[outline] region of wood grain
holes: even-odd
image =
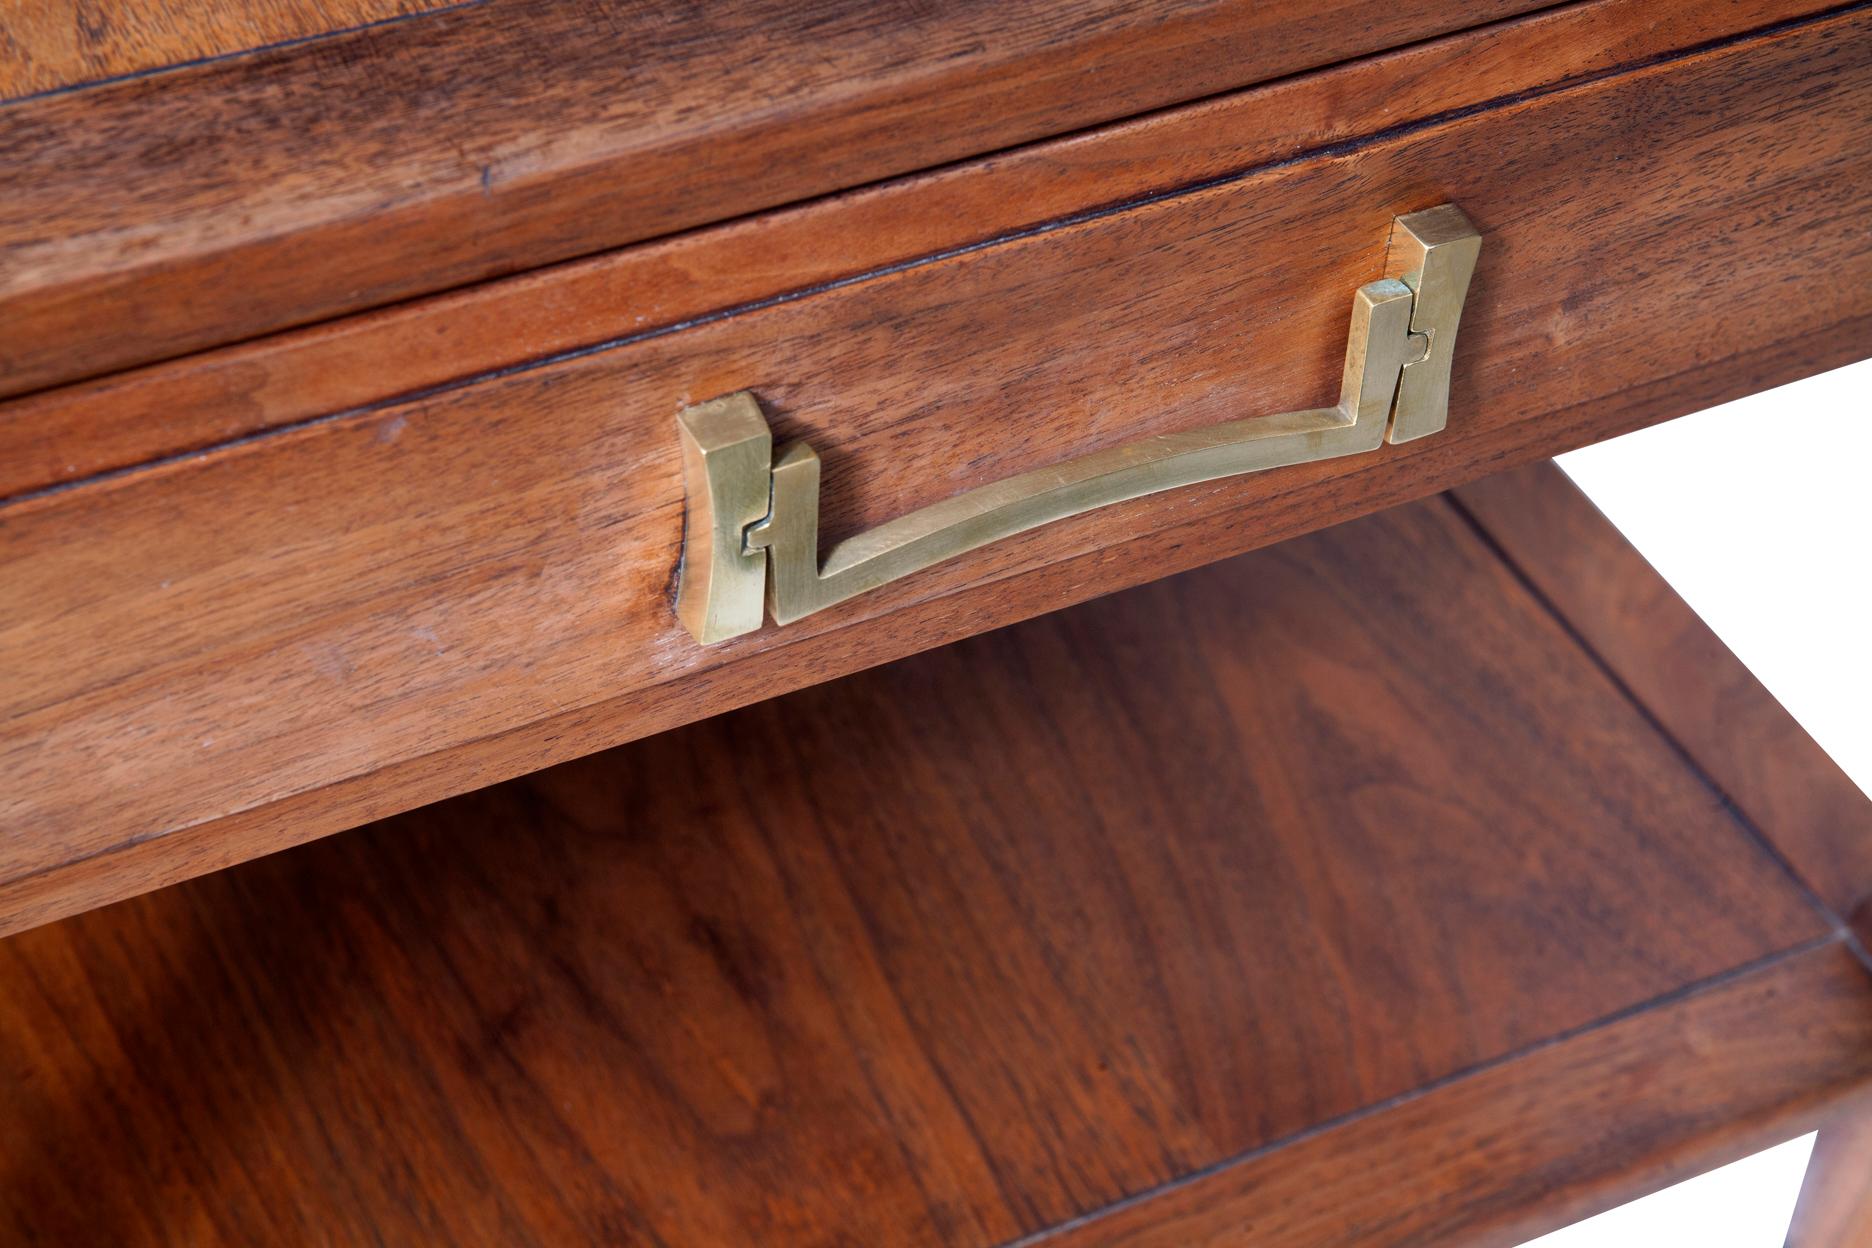
[[[1777,848],[1843,922],[1872,897],[1872,803],[1798,726],[1757,680],[1556,467],[1538,465],[1468,483],[1454,495],[1542,595],[1547,596],[1619,679]]]
[[[1801,1121],[1872,1079],[1872,984],[1838,953],[1827,925],[1725,808],[1451,507],[1435,500],[728,715],[0,943],[0,1237],[23,1244],[346,1242],[987,1245],[1042,1230],[1286,1140],[1307,1139],[1247,1163],[1274,1194],[1419,1204],[1429,1174],[1438,1200],[1410,1221],[1554,1217]],[[1715,977],[1723,982],[1654,1013],[1596,1025]],[[1234,1187],[1206,1216],[1249,1218]],[[1393,1099],[1487,1066],[1426,1098]],[[1391,1142],[1389,1167],[1372,1165],[1375,1133]]]
[[[1837,946],[1814,951],[1453,1083],[1389,1111],[1347,1123],[1268,1155],[1257,1156],[1036,1241],[1051,1248],[1212,1248],[1249,1243],[1277,1248],[1394,1248],[1431,1243],[1459,1248],[1507,1248],[1808,1131],[1841,1102],[1865,1103],[1871,1042],[1864,971]]]
[[[229,55],[285,41],[305,39],[445,6],[450,0],[79,0],[8,0],[0,19],[0,101],[203,59]]]
[[[1145,117],[529,274],[13,400],[0,407],[0,496],[21,493],[405,395],[545,357],[644,334],[1130,200],[1285,160],[1369,134],[1511,97],[1523,97],[1802,14],[1809,0],[1762,0],[1722,5],[1657,4],[1652,0],[1597,0],[1553,9]]]
[[[603,0],[504,0],[300,45],[0,107],[0,154],[13,176],[0,206],[0,394],[21,392],[518,271],[1160,108],[1539,7],[1541,0],[1114,0],[1007,5],[996,0],[752,0],[681,6],[607,3]]]
[[[14,928],[1315,527],[1726,397],[1872,347],[1872,243],[1852,208],[1872,193],[1872,18],[1861,11],[1417,130],[747,314],[0,509],[0,548],[12,591],[0,604],[4,708],[0,921]],[[1142,500],[994,547],[797,625],[706,650],[693,646],[667,607],[680,536],[680,490],[671,421],[682,403],[746,386],[763,393],[783,435],[809,433],[830,464],[826,509],[834,535],[996,478],[1163,429],[1321,402],[1332,392],[1349,290],[1377,274],[1389,215],[1447,197],[1463,203],[1489,236],[1465,321],[1449,432],[1410,447]]]

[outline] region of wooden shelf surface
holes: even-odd
[[[1506,560],[1484,514],[1439,497],[787,696],[32,931],[0,944],[0,1238],[25,1244],[298,1242],[994,1245],[1036,1234],[1069,1244],[1506,1244],[1809,1126],[1872,1089],[1872,984],[1832,911],[1780,863],[1786,806],[1738,807],[1584,638],[1596,639]],[[1812,768],[1803,737],[1766,735],[1759,769]]]

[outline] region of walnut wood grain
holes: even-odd
[[[1146,0],[1006,4],[996,0],[748,0],[681,7],[582,0],[503,0],[161,75],[0,106],[0,149],[12,175],[0,208],[0,393],[20,392],[517,271],[1159,108],[1539,7],[1538,0]]]
[[[112,0],[75,3],[71,0],[8,0],[0,27],[0,102],[18,97],[250,50],[268,45],[332,34],[354,27],[447,6],[451,0]]]
[[[1840,1103],[1866,1104],[1872,1032],[1863,968],[1836,946],[1811,951],[1431,1091],[1415,1100],[1144,1198],[1035,1242],[1053,1248],[1210,1248],[1247,1243],[1274,1248],[1393,1248],[1430,1243],[1458,1248],[1507,1248],[1810,1130]]]
[[[1811,0],[1754,0],[1742,5],[1658,4],[1653,0],[1597,0],[1529,15],[1123,123],[594,258],[25,397],[0,406],[0,496],[22,493],[339,411],[351,410],[533,360],[639,335],[1089,211],[1284,160],[1386,129],[1564,85],[1806,13]]]
[[[1400,1228],[1547,1223],[1802,1123],[1872,1080],[1872,983],[1839,952],[1829,926],[1695,773],[1451,507],[1439,499],[735,713],[0,942],[0,1237],[22,1243],[260,1242],[994,1245],[1226,1167],[1108,1216],[1124,1227],[1251,1225],[1298,1198],[1296,1243],[1381,1242],[1360,1220],[1387,1194]]]
[[[0,548],[12,591],[0,604],[1,687],[0,924],[15,928],[1289,535],[1746,391],[1872,345],[1872,242],[1852,208],[1872,194],[1872,15],[1862,10],[1350,147],[1234,181],[659,337],[0,508]],[[687,401],[745,387],[764,395],[780,435],[809,434],[832,468],[824,505],[831,537],[977,484],[1159,430],[1319,402],[1333,391],[1348,291],[1377,274],[1389,215],[1444,198],[1459,200],[1489,235],[1464,321],[1448,432],[1380,454],[1182,491],[1050,526],[793,626],[702,650],[668,610],[682,523],[673,415]]]
[[[1872,802],[1800,728],[1746,668],[1559,471],[1551,465],[1536,465],[1469,483],[1454,495],[1535,587],[1555,604],[1607,666],[1778,849],[1843,922],[1872,897]]]

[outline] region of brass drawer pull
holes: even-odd
[[[760,628],[763,597],[776,623],[782,625],[996,540],[1106,505],[1208,480],[1362,452],[1436,432],[1445,426],[1452,350],[1481,237],[1459,208],[1446,205],[1396,218],[1388,265],[1395,275],[1360,287],[1355,296],[1338,406],[1254,417],[1153,437],[1005,479],[928,506],[840,542],[820,562],[818,548],[819,458],[805,442],[793,442],[773,457],[771,434],[755,397],[745,390],[686,408],[680,414],[687,510],[677,614],[699,642],[714,643]]]

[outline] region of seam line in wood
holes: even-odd
[[[1224,186],[1309,161],[1337,157],[1463,119],[1586,88],[1613,79],[1764,40],[1872,7],[1872,0],[1855,1],[1775,23],[1421,117],[1352,138],[1318,145],[1227,173],[1049,219],[976,240],[579,346],[466,374],[439,383],[149,459],[79,478],[0,497],[0,508],[231,449],[263,439],[370,414],[791,303]],[[859,184],[678,232],[569,258],[501,278],[427,292],[409,303],[419,303],[549,272],[687,234],[717,229],[781,212],[796,211],[842,195],[913,181],[926,175],[1037,148],[1110,127],[1339,68],[1331,65],[1128,117],[875,182]],[[92,385],[118,375],[186,360],[207,352],[190,352],[11,396],[0,402],[0,416],[10,403],[76,385]],[[206,350],[216,351],[307,332],[398,305],[386,304],[248,339],[237,339]],[[1349,65],[1458,37],[1454,33],[1343,62]],[[1552,8],[1488,24],[1495,26],[1553,13]],[[437,10],[390,20],[409,20],[449,10]]]
[[[1509,1053],[1471,1065],[1394,1096],[1388,1097],[1177,1177],[1051,1227],[1006,1241],[1000,1248],[1032,1248],[1125,1209],[1142,1204],[1293,1145],[1386,1112],[1473,1077],[1498,1069],[1657,1009],[1669,1007],[1709,992],[1717,991],[1844,942],[1836,933],[1817,937],[1742,964],[1547,1037]]]
[[[1497,540],[1493,532],[1455,494],[1445,493],[1442,498],[1501,562],[1525,593],[1558,624],[1562,631],[1684,765],[1718,800],[1723,812],[1787,878],[1816,913],[1832,930],[1835,938],[1845,943],[1856,959],[1872,974],[1872,964],[1842,916],[1835,913],[1775,842],[1736,801],[1726,787],[1708,773],[1695,756],[1574,623],[1564,610],[1534,582],[1516,556]]]
[[[146,843],[183,833],[230,816],[256,816],[282,801],[303,799],[320,792],[359,782],[372,774],[368,770],[334,778],[285,798],[259,802],[214,816],[145,833],[62,862],[34,869],[15,876],[0,878],[0,889],[15,888],[45,876],[57,875],[77,864],[99,861],[107,861],[118,854],[131,851]],[[602,713],[608,704],[650,692],[641,690],[631,694],[598,697],[592,701],[573,707],[568,707],[544,718],[488,732],[436,751],[398,760],[396,765],[415,765],[424,759],[495,742],[520,732],[533,733],[548,739],[564,728],[554,728],[583,716]],[[1686,369],[1680,373],[1654,379],[1653,385],[1668,383],[1674,377],[1703,373],[1730,361],[1746,359],[1761,352],[1785,349],[1813,337],[1811,332],[1773,341],[1749,343],[1732,356]],[[1546,447],[1541,456],[1523,456],[1479,462],[1471,476],[1481,476],[1575,448],[1575,442]],[[938,597],[946,597],[976,589],[1021,574],[1016,571],[999,574],[957,585]],[[776,649],[798,644],[803,645],[823,638],[829,633],[812,633],[794,637],[780,636],[771,646]],[[1403,504],[1436,493],[1441,486],[1391,498],[1380,506]],[[1468,441],[1459,431],[1449,431],[1441,441],[1443,451],[1453,451]],[[1386,465],[1354,465],[1345,474],[1349,478],[1387,471]],[[1600,400],[1592,399],[1547,413],[1550,417],[1563,418],[1570,412],[1596,406]],[[319,832],[293,840],[281,848],[304,843],[345,829],[338,827],[327,827]],[[833,634],[863,627],[872,617],[862,617],[828,631]],[[555,754],[539,766],[550,766],[590,752],[582,750],[571,754]],[[513,778],[522,772],[502,771],[487,778],[490,784]],[[608,740],[603,749],[624,744],[638,736],[632,735]],[[1042,613],[1042,609],[1036,607],[1031,613],[1007,620],[1003,624],[1012,624]],[[1831,926],[1836,921],[1830,910],[1821,907],[1818,914]],[[1284,497],[1302,486],[1275,491],[1270,497]],[[1804,893],[1812,893],[1805,881],[1796,876],[1796,885]],[[774,689],[772,696],[778,696],[799,686],[789,686]],[[176,459],[199,458],[208,452],[196,452]],[[61,491],[81,483],[72,483],[40,494]],[[115,478],[124,477],[130,470],[120,470],[109,475]],[[1186,526],[1173,526],[1164,533],[1173,533]],[[1104,546],[1085,553],[1088,557],[1096,555]],[[1868,965],[1868,970],[1872,972],[1872,958],[1862,958]],[[5,504],[0,502],[0,519],[5,515]],[[1855,940],[1850,946],[1856,951],[1862,946]],[[262,435],[256,434],[241,441],[251,441]],[[1509,567],[1519,576],[1519,570],[1510,562]],[[1446,486],[1454,486],[1458,481],[1449,481]],[[327,417],[316,423],[337,418]],[[1674,738],[1666,738],[1676,745]],[[1487,540],[1494,545],[1491,535]]]
[[[416,12],[397,14],[348,26],[273,41],[253,46],[61,85],[17,96],[0,98],[0,110],[37,101],[159,76],[250,56],[255,56],[354,35],[379,28],[483,6],[490,0],[456,0],[449,4]]]

